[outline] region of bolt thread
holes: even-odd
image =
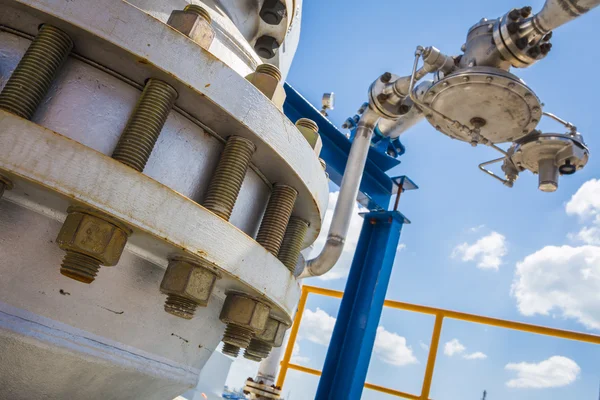
[[[256,147],[250,140],[237,136],[230,136],[221,155],[220,159],[215,172],[211,180],[204,202],[204,206],[228,222],[239,194],[249,164]]]
[[[98,260],[85,254],[67,251],[62,263],[60,271],[61,274],[77,281],[88,284],[94,281],[97,274],[100,268],[101,262]]]
[[[244,357],[245,358],[249,360],[257,362],[261,362],[262,358],[249,353],[246,349],[243,355]]]
[[[228,343],[224,343],[223,347],[222,348],[222,353],[226,355],[228,355],[235,358],[238,356],[240,349],[239,347],[232,345]]]
[[[256,238],[257,242],[274,255],[277,256],[285,234],[286,228],[292,212],[297,195],[297,191],[292,187],[285,185],[275,184],[270,198]]]
[[[113,158],[143,173],[143,171],[157,140],[177,97],[177,91],[165,82],[151,78],[146,84],[144,89],[112,155]]]
[[[262,341],[256,339],[252,339],[249,345],[244,352],[251,355],[262,359],[268,357],[268,356],[272,349],[272,346]]]
[[[198,5],[190,4],[189,4],[185,6],[184,11],[187,12],[191,12],[199,15],[203,18],[208,22],[211,23],[212,19],[210,15],[206,9]]]
[[[297,262],[308,228],[308,223],[300,218],[296,217],[290,217],[287,227],[278,255],[279,260],[288,268],[293,275]]]
[[[195,311],[198,306],[195,302],[179,295],[172,294],[168,294],[167,298],[165,302],[164,309],[167,313],[189,320],[193,318]]]
[[[312,120],[307,118],[300,118],[300,119],[296,121],[295,125],[298,127],[304,127],[309,129],[316,133],[318,133],[319,129],[318,125]]]
[[[0,94],[0,108],[26,119],[31,118],[48,90],[59,69],[69,54],[73,46],[73,42],[67,34],[52,26],[44,24],[40,29],[37,35],[33,40]]]
[[[282,77],[282,75],[279,69],[274,65],[266,63],[257,66],[256,71],[256,72],[261,73],[263,73],[271,76],[277,80],[277,81],[281,81]]]
[[[241,348],[245,348],[249,345],[253,335],[253,331],[251,329],[230,323],[226,327],[222,342]]]

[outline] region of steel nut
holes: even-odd
[[[160,286],[160,291],[164,294],[170,294],[180,296],[191,300],[199,305],[204,307],[207,305],[219,276],[214,265],[205,260],[199,260],[183,257],[177,257],[171,259],[167,268]]]
[[[286,98],[286,94],[282,85],[280,84],[278,79],[271,75],[259,72],[254,72],[245,77],[250,82],[268,98],[281,110]]]
[[[115,220],[96,211],[79,207],[70,207],[68,210],[68,215],[58,235],[56,241],[60,248],[64,250],[84,254],[100,261],[101,265],[109,266],[113,266],[118,263],[131,231],[127,227]]]
[[[273,347],[279,347],[282,345],[286,330],[289,328],[289,325],[282,321],[272,316],[268,318],[265,328],[262,332],[256,334],[255,337],[256,339],[267,343]]]
[[[174,10],[171,14],[167,22],[167,24],[176,30],[190,38],[204,49],[208,50],[215,36],[215,34],[210,22],[197,13],[189,11]]]
[[[221,321],[228,324],[232,324],[247,328],[257,332],[262,331],[265,327],[269,317],[270,309],[266,304],[245,294],[235,292],[228,294],[223,306],[220,316]]]

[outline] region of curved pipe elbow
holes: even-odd
[[[344,247],[345,239],[337,237],[329,237],[321,253],[315,258],[307,261],[304,269],[298,277],[300,279],[311,277],[321,276],[323,275],[333,268],[341,256]]]

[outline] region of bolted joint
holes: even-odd
[[[198,5],[188,4],[183,11],[179,10],[174,10],[171,14],[167,22],[168,25],[191,39],[204,49],[208,51],[216,35],[212,26],[212,18],[206,9]]]
[[[252,141],[238,136],[230,136],[227,141],[214,174],[211,180],[204,202],[204,207],[208,209],[228,222],[239,194],[249,165],[256,148]]]
[[[286,98],[286,94],[282,84],[281,83],[282,77],[281,73],[277,67],[271,64],[261,64],[256,69],[256,71],[246,76],[246,79],[250,82],[280,109],[282,108]]]
[[[96,210],[73,206],[68,208],[68,215],[58,235],[56,241],[60,248],[67,252],[60,269],[61,274],[78,281],[89,284],[94,280],[101,265],[108,266],[113,266],[118,263],[131,232],[129,228],[115,219]]]
[[[314,151],[317,156],[319,156],[322,149],[322,142],[321,138],[319,134],[319,127],[314,121],[307,118],[301,118],[296,121],[295,125],[302,134],[309,144]]]
[[[290,186],[279,184],[275,184],[259,229],[256,240],[260,244],[268,251],[276,256],[278,255],[285,233],[297,196],[297,191]]]
[[[268,357],[272,349],[272,346],[264,342],[260,341],[255,338],[253,338],[248,346],[245,350],[244,354],[244,358],[250,359],[250,360],[259,362],[263,359]]]
[[[73,43],[70,37],[62,31],[50,25],[43,24],[10,77],[0,95],[0,108],[26,119],[31,119],[34,113],[47,92],[55,76],[73,48]]]
[[[285,265],[292,274],[294,274],[298,258],[299,257],[309,224],[301,218],[292,216],[289,220],[288,224],[278,255],[279,260]]]
[[[169,264],[161,282],[160,289],[161,293],[166,294],[167,298],[164,308],[166,312],[181,318],[188,319],[192,318],[197,307],[203,307],[207,306],[215,286],[216,282],[220,277],[217,266],[209,262],[203,258],[195,258],[183,256],[177,256],[170,259]]]
[[[112,155],[113,158],[132,168],[142,173],[149,158],[178,95],[175,89],[166,83],[156,79],[149,79],[132,113]]]
[[[13,185],[11,181],[7,178],[1,175],[0,176],[0,199],[3,195],[5,190],[12,190],[14,186]]]
[[[228,343],[224,343],[222,349],[222,353],[231,357],[235,358],[238,356],[240,349],[239,347],[232,345]]]
[[[265,0],[259,14],[262,20],[266,23],[270,25],[277,25],[281,23],[283,19],[287,17],[287,12],[285,4],[278,0]]]
[[[266,59],[270,59],[274,57],[277,49],[281,46],[273,36],[263,35],[257,39],[255,43],[254,48],[256,52],[261,58]]]
[[[280,347],[283,343],[285,333],[290,326],[289,324],[278,318],[274,316],[269,316],[266,324],[264,329],[256,334],[253,341],[257,341],[265,343],[272,347]]]
[[[243,293],[235,292],[230,292],[227,296],[220,314],[220,320],[227,325],[222,341],[226,344],[240,348],[245,348],[249,345],[252,338],[255,333],[264,330],[269,317],[270,309],[266,304],[259,300]]]

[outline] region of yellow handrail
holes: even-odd
[[[385,300],[384,307],[386,307],[436,316],[432,336],[421,394],[415,395],[369,383],[365,383],[365,388],[392,395],[401,398],[413,400],[425,400],[429,399],[434,370],[444,318],[453,319],[503,328],[566,339],[596,344],[600,344],[600,336],[552,328],[471,314],[449,310],[389,300]],[[294,345],[296,341],[303,313],[305,309],[307,298],[310,293],[335,298],[342,298],[344,292],[305,285],[303,288],[294,321],[281,365],[281,369],[277,381],[277,386],[283,386],[288,370],[291,369],[321,377],[321,371],[295,364],[290,362]]]

